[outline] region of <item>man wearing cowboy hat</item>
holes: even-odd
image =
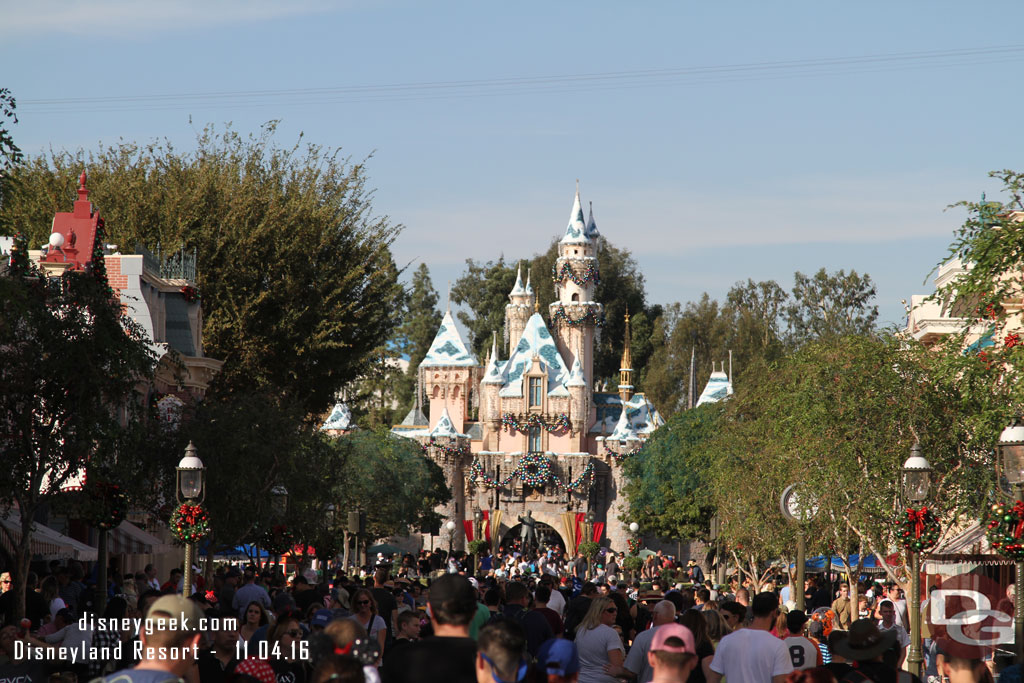
[[[846,683],[869,683],[873,681],[891,681],[897,678],[896,669],[883,662],[883,655],[897,645],[897,634],[894,630],[882,631],[873,619],[859,619],[853,622],[846,638],[835,643],[834,652],[852,664],[854,668],[841,679]]]
[[[690,559],[687,564],[688,568],[687,573],[691,582],[696,585],[702,584],[705,580],[705,576],[702,569],[695,560]]]

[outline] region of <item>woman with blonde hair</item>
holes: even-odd
[[[575,640],[580,662],[579,683],[618,683],[617,676],[623,673],[624,649],[620,635],[613,627],[616,621],[618,609],[613,601],[606,597],[597,597],[592,600],[588,611],[577,628]]]

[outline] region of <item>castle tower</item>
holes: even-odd
[[[434,340],[419,367],[419,382],[429,398],[429,426],[434,429],[443,416],[450,421],[457,432],[462,433],[471,406],[470,393],[475,386],[480,366],[476,358],[467,348],[449,310],[445,314]]]
[[[557,347],[567,365],[572,366],[579,357],[587,386],[593,387],[593,352],[596,328],[602,325],[604,320],[603,306],[594,300],[595,290],[599,280],[597,250],[600,237],[593,219],[592,208],[589,223],[584,223],[578,185],[566,233],[559,243],[559,256],[554,265],[553,277],[557,300],[549,305],[549,314],[554,328]]]
[[[509,295],[510,303],[506,305],[505,328],[506,339],[510,353],[516,348],[528,321],[534,311],[536,300],[528,275],[527,282],[524,287],[521,275],[521,265],[517,269],[517,279],[515,285]]]
[[[620,373],[618,390],[621,399],[624,404],[632,398],[634,392],[632,363],[631,358],[631,350],[630,346],[631,342],[630,327],[629,323],[630,317],[627,309],[625,316],[625,335],[623,355],[620,364]]]

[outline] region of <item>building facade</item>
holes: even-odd
[[[625,549],[629,531],[620,518],[625,511],[620,464],[664,421],[643,394],[634,393],[627,331],[617,395],[598,391],[594,373],[594,345],[604,321],[604,308],[594,295],[600,277],[599,234],[592,213],[585,222],[578,189],[553,273],[557,299],[547,305],[551,328],[543,318],[528,273],[525,285],[520,271],[506,307],[505,331],[510,357],[499,359],[496,330],[489,354],[482,362],[469,350],[448,310],[418,371],[419,393],[426,411],[417,406],[393,432],[419,441],[442,469],[454,496],[439,512],[456,527],[450,533],[445,527],[430,541],[438,546],[464,547],[465,541],[483,534],[496,547],[519,539],[520,517],[530,511],[542,540],[562,544],[571,552],[580,541],[592,538],[619,551]]]

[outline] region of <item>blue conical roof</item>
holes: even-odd
[[[435,337],[420,367],[477,366],[479,364],[475,356],[469,352],[455,324],[451,312],[447,310]]]

